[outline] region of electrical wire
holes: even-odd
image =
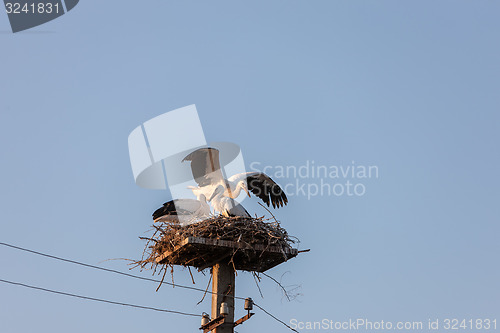
[[[192,290],[198,291],[211,294],[217,294],[221,296],[226,296],[223,294],[213,292],[199,288],[188,286],[181,285],[150,278],[140,276],[115,270],[89,264],[56,256],[51,255],[21,247],[2,242],[0,242],[0,245],[6,246],[12,248],[23,251],[57,260],[74,264],[80,265],[86,267],[104,271],[113,273],[137,279],[170,285],[176,287]],[[235,296],[236,299],[245,300],[245,298],[241,297]]]
[[[0,283],[1,282],[13,285],[20,286],[33,289],[47,292],[62,295],[83,299],[88,300],[95,301],[112,304],[142,309],[152,310],[154,311],[170,313],[188,316],[200,317],[200,314],[195,314],[178,311],[163,309],[126,303],[119,302],[102,299],[74,294],[43,288],[30,285],[27,284],[0,279]]]
[[[175,284],[174,283],[164,282],[156,279],[148,278],[119,271],[89,264],[43,253],[25,248],[2,242],[0,242],[0,245],[6,246],[15,249],[38,255],[57,260],[79,265],[86,267],[113,273],[137,279],[159,283],[162,283],[176,287],[217,295],[226,296],[225,294],[217,293],[199,288]],[[177,313],[187,315],[195,316],[199,317],[199,315],[192,314],[146,307],[98,299],[61,292],[51,290],[8,281],[0,279],[0,282],[10,283],[10,284],[22,286],[29,288],[36,289],[59,294],[69,296],[115,304],[134,307],[159,311]],[[291,327],[283,321],[276,317],[260,306],[254,303],[253,304],[269,316],[282,324],[292,331],[299,333],[299,332]],[[235,299],[246,300],[242,297],[234,296]]]
[[[285,326],[289,329],[295,332],[299,333],[300,332],[296,330],[291,327],[283,321],[276,317],[260,306],[253,302],[253,306],[254,305],[257,307],[272,318],[279,322]]]

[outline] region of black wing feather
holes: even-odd
[[[272,204],[273,208],[277,208],[282,207],[288,203],[286,195],[279,185],[275,182],[268,176],[263,173],[258,173],[247,176],[247,182],[248,188],[251,192],[262,200],[269,206]]]
[[[152,215],[154,220],[166,215],[170,216],[174,219],[176,219],[178,215],[189,215],[193,213],[188,210],[182,209],[176,210],[175,200],[171,200],[171,201],[164,203],[163,206],[156,210]],[[197,203],[197,200],[191,199],[181,199],[185,201],[187,200],[196,201]]]
[[[174,202],[172,199],[171,201],[164,203],[163,206],[156,210],[152,215],[154,220],[166,215],[177,215],[177,213]]]

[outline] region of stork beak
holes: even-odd
[[[247,193],[248,197],[252,197],[251,196],[247,187],[243,187],[244,191]]]

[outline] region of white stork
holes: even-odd
[[[224,197],[234,199],[238,197],[243,189],[250,198],[250,192],[264,201],[269,207],[271,203],[274,208],[278,208],[287,204],[288,200],[283,190],[270,177],[263,173],[259,172],[249,172],[237,174],[225,179],[220,168],[219,157],[219,151],[214,148],[202,148],[196,150],[185,157],[182,161],[190,161],[193,176],[199,187],[189,187],[197,197],[202,194],[209,198],[209,200],[217,211],[222,212],[214,206],[221,208],[221,205],[232,206]]]
[[[226,189],[222,185],[218,185],[211,197],[210,197],[209,201],[215,209],[213,210],[220,212],[222,215],[227,217],[232,216],[237,216],[250,217],[250,214],[246,210],[241,204],[237,204],[234,199],[224,195]]]
[[[206,218],[210,215],[211,211],[206,199],[205,195],[201,194],[197,196],[199,200],[191,199],[178,199],[169,201],[163,204],[163,206],[155,211],[152,215],[155,222],[171,222],[180,223],[183,225]]]

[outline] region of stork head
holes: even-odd
[[[246,179],[239,181],[239,186],[245,191],[248,196],[249,198],[250,196],[250,194],[248,189],[248,185]]]

